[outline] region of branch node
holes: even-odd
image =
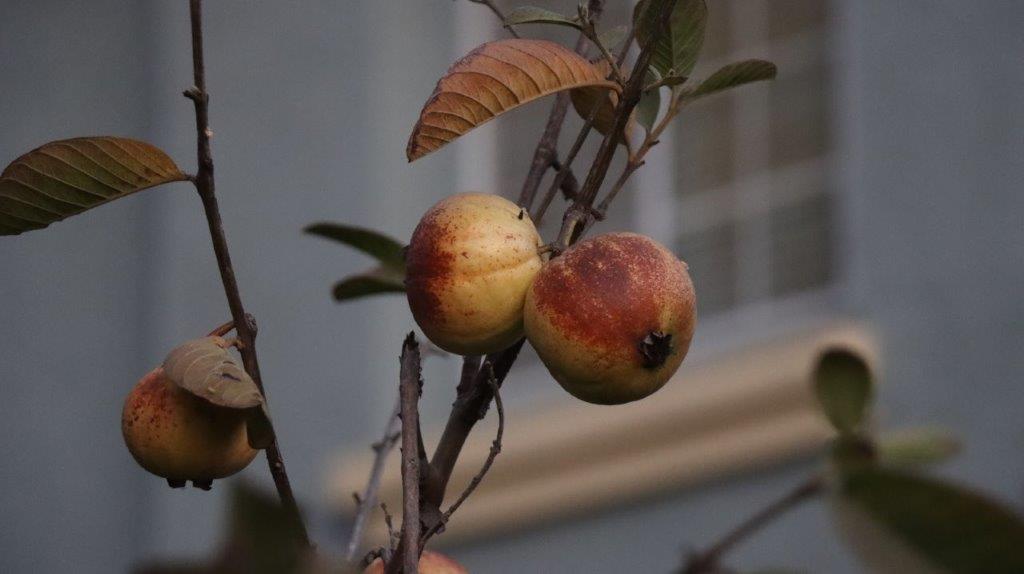
[[[183,96],[199,104],[207,104],[210,96],[195,86],[193,86],[183,91]]]
[[[254,339],[258,332],[258,326],[255,317],[250,313],[245,313],[245,316],[244,316],[247,328]]]

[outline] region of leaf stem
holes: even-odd
[[[380,440],[370,446],[375,454],[374,460],[368,481],[362,495],[358,497],[358,509],[349,542],[346,551],[346,558],[349,562],[353,561],[364,534],[369,515],[377,505],[378,495],[388,456],[401,437],[399,422],[401,404],[400,396],[395,402],[395,406]]]
[[[724,555],[736,545],[788,511],[823,491],[826,481],[820,476],[814,476],[745,520],[707,549],[690,555],[679,574],[712,574],[720,571],[719,562]]]
[[[255,341],[257,328],[254,318],[245,311],[241,298],[229,251],[215,191],[214,168],[210,143],[212,132],[209,126],[209,95],[206,89],[205,69],[203,53],[202,0],[190,0],[190,13],[194,85],[183,93],[194,102],[196,122],[198,171],[193,181],[202,202],[225,293],[238,337],[242,344],[239,349],[245,370],[254,381],[266,398],[256,353]],[[266,458],[282,505],[294,521],[303,545],[310,546],[308,534],[292,490],[281,452],[275,439],[274,443],[266,449]]]

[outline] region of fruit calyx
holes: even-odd
[[[643,366],[648,369],[655,369],[663,365],[672,352],[672,335],[659,331],[651,331],[639,342],[638,347],[642,360]]]

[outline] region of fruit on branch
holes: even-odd
[[[653,239],[633,233],[610,233],[583,241],[545,265],[528,292],[524,312],[526,335],[552,375],[567,392],[585,401],[598,404],[619,404],[641,399],[660,389],[675,372],[685,357],[693,335],[696,318],[694,289],[685,264]]]
[[[172,487],[182,487],[190,479],[197,488],[209,489],[212,480],[229,476],[245,468],[256,455],[257,451],[250,447],[247,436],[245,411],[215,405],[181,388],[167,376],[163,367],[158,367],[142,378],[127,397],[122,412],[122,430],[125,442],[134,459],[146,470],[167,480]]]
[[[527,290],[543,264],[538,250],[542,242],[527,212],[511,202],[498,196],[478,193],[452,195],[427,210],[414,232],[406,256],[406,287],[409,304],[416,321],[426,335],[433,343],[450,352],[466,355],[484,354],[498,351],[514,343],[523,333],[523,305]]]
[[[418,567],[420,574],[468,574],[468,571],[462,566],[450,558],[442,554],[428,550],[424,550],[421,555]],[[363,574],[382,574],[385,570],[383,561],[377,557],[363,572]],[[399,556],[395,559],[401,559]]]

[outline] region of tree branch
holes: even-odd
[[[586,179],[577,198],[565,214],[562,227],[556,245],[556,253],[566,248],[579,238],[589,219],[594,216],[593,202],[606,176],[617,148],[634,109],[638,103],[642,94],[644,78],[656,45],[657,35],[653,33],[643,45],[631,72],[627,83],[620,97],[612,126],[602,142]],[[667,29],[669,18],[677,0],[662,0],[657,13],[657,21],[662,29]]]
[[[554,181],[545,195],[539,208],[533,215],[534,221],[539,224],[560,187],[565,192],[564,186],[570,179],[576,180],[571,170],[571,165],[591,131],[595,120],[600,110],[600,106],[595,106],[591,111],[564,161],[563,165],[556,167],[557,173]],[[624,62],[632,43],[635,30],[631,30],[624,42],[618,55],[616,63],[618,68]],[[571,197],[574,202],[581,196],[578,182],[574,186],[574,192]]]
[[[402,424],[402,448],[403,520],[399,554],[387,565],[387,574],[417,574],[420,550],[419,542],[420,536],[420,441],[418,403],[422,387],[420,355],[414,332],[410,332],[403,344],[401,358],[400,385],[400,413]]]
[[[740,524],[703,552],[694,553],[689,556],[685,565],[679,572],[683,574],[712,574],[719,571],[718,565],[722,557],[737,544],[756,532],[781,515],[821,492],[826,484],[821,476],[815,476],[801,484],[781,498],[772,503]]]
[[[436,475],[429,488],[424,494],[424,503],[439,508],[442,503],[446,489],[456,462],[468,436],[477,422],[482,419],[494,395],[489,382],[489,371],[485,368],[477,371],[469,385],[458,394],[441,437],[431,460],[431,466]],[[495,383],[500,387],[526,340],[522,338],[510,347],[500,352],[486,356],[485,363],[492,365]]]
[[[505,426],[505,416],[503,404],[500,396],[498,384],[494,376],[493,364],[487,363],[485,369],[488,374],[488,383],[493,394],[498,417],[498,425],[496,437],[492,443],[488,456],[483,465],[460,496],[443,515],[438,523],[431,527],[422,537],[421,546],[425,545],[431,536],[442,531],[454,513],[469,497],[476,489],[490,469],[501,450]]]
[[[568,91],[562,91],[557,95],[546,123],[545,129],[536,147],[528,174],[520,193],[518,205],[529,212],[532,208],[535,197],[546,172],[557,163],[557,145],[560,133],[566,117],[570,100]],[[584,54],[586,49],[586,37],[581,33],[574,48],[577,53]]]
[[[255,346],[256,328],[255,320],[244,309],[232,264],[215,191],[214,166],[210,144],[212,133],[209,126],[209,95],[206,88],[202,24],[202,0],[190,0],[190,8],[194,85],[185,92],[185,96],[194,102],[196,120],[198,172],[192,180],[202,201],[219,270],[238,338],[242,344],[239,349],[245,369],[267,399],[260,372]],[[278,446],[275,433],[275,442],[265,450],[269,467],[283,508],[292,516],[303,544],[309,546],[308,534],[292,490],[281,452]]]
[[[402,402],[398,399],[385,427],[383,435],[379,441],[370,446],[376,454],[367,485],[358,500],[359,506],[346,552],[346,558],[349,562],[353,561],[363,536],[368,518],[376,506],[378,495],[386,464],[387,458],[401,436],[399,424],[400,406]]]

